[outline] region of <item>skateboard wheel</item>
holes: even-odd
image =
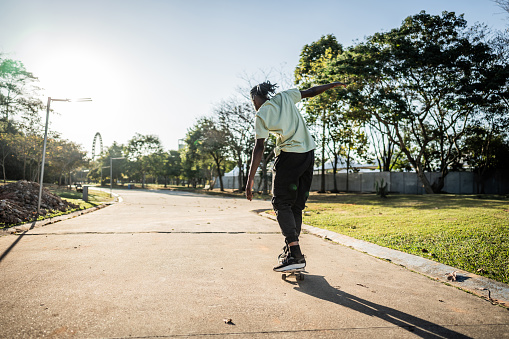
[[[287,274],[286,276],[286,274],[282,274],[282,280],[286,281]]]
[[[300,274],[296,276],[297,280],[302,281],[304,280],[304,275],[302,274]]]

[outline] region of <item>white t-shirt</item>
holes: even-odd
[[[292,89],[278,93],[269,100],[268,100],[260,107],[255,116],[255,133],[256,139],[265,139],[269,136],[269,132],[276,135],[276,144],[275,153],[277,157],[281,151],[297,153],[305,153],[316,148],[315,142],[307,128],[304,120],[297,108],[295,104],[301,100],[301,92],[297,89]]]

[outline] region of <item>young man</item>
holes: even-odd
[[[295,105],[300,99],[316,96],[331,88],[347,85],[337,82],[313,87],[303,91],[292,89],[274,95],[276,85],[265,82],[254,87],[251,91],[251,97],[255,108],[257,112],[255,118],[255,133],[256,141],[253,151],[246,189],[246,198],[251,201],[255,175],[260,164],[264,149],[264,143],[270,132],[276,135],[275,161],[273,171],[272,205],[276,213],[278,222],[286,242],[283,252],[279,257],[279,264],[273,270],[280,272],[295,269],[304,268],[306,264],[305,258],[300,249],[299,242],[302,220],[302,212],[305,207],[311,185],[313,173],[315,143],[307,128],[303,118]]]

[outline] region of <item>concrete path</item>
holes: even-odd
[[[94,338],[248,337],[253,338],[363,338],[367,337],[388,338],[509,338],[509,310],[391,263],[311,235],[303,235],[301,241],[309,272],[302,282],[284,281],[272,269],[283,243],[277,223],[259,216],[253,210],[271,209],[270,202],[249,202],[243,199],[229,199],[178,192],[153,192],[134,190],[121,192],[124,202],[82,216],[31,230],[20,236],[8,235],[0,238],[0,338],[67,337]]]

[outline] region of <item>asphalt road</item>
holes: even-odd
[[[74,337],[79,338],[169,338],[173,337],[324,338],[468,338],[509,338],[509,311],[468,293],[360,252],[308,234],[301,236],[301,246],[307,257],[307,274],[304,281],[283,281],[280,274],[272,271],[283,244],[277,223],[259,216],[253,210],[271,209],[270,202],[197,195],[189,193],[121,190],[123,202],[82,216],[31,230],[21,235],[7,235],[0,238],[0,338]]]

